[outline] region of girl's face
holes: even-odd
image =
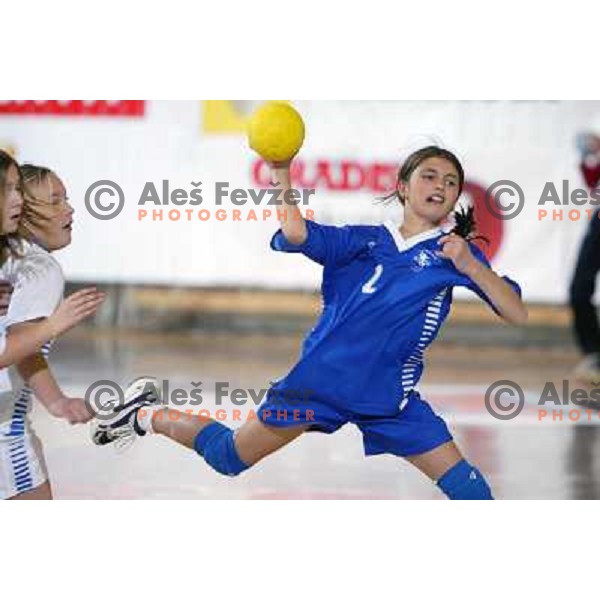
[[[74,210],[68,202],[66,190],[61,180],[53,173],[49,173],[46,179],[38,184],[29,184],[28,188],[34,197],[35,211],[38,216],[33,223],[27,223],[27,232],[49,251],[54,251],[68,246],[71,242],[71,234]]]
[[[436,226],[440,224],[452,211],[459,197],[460,181],[458,172],[452,163],[442,157],[432,157],[422,161],[412,173],[408,182],[400,182],[399,191],[404,200],[405,210],[409,210],[416,216]]]
[[[3,193],[4,200],[2,209],[0,233],[4,235],[16,232],[18,227],[22,212],[24,202],[22,192],[21,183],[18,170],[14,165],[11,165],[6,172],[5,183]]]

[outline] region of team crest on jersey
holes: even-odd
[[[414,258],[412,267],[411,267],[413,271],[420,271],[440,261],[439,257],[432,251],[424,249],[419,252]]]

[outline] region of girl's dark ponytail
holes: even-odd
[[[482,240],[487,244],[491,243],[487,237],[480,235],[476,235],[476,225],[474,215],[474,207],[471,206],[466,209],[460,208],[454,212],[454,217],[455,223],[454,228],[449,232],[455,234],[468,241]]]

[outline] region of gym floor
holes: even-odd
[[[474,346],[438,341],[428,353],[426,373],[420,387],[421,393],[447,421],[463,454],[486,474],[497,499],[539,499],[600,498],[600,459],[595,459],[600,429],[600,414],[595,410],[568,413],[573,407],[539,406],[539,399],[546,383],[553,380],[559,389],[577,360],[576,351],[558,347],[516,349],[504,346]],[[43,442],[55,498],[60,499],[311,499],[442,499],[436,487],[406,462],[393,456],[363,457],[361,435],[351,424],[333,435],[308,433],[238,478],[232,480],[215,474],[192,452],[156,435],[138,439],[127,451],[96,447],[89,441],[89,426],[69,426],[50,417],[36,405],[32,416],[35,429]],[[56,344],[49,359],[66,394],[83,396],[91,383],[107,378],[123,385],[141,374],[169,380],[170,388],[192,389],[191,382],[202,382],[202,408],[214,414],[221,407],[226,423],[236,427],[255,406],[250,399],[236,414],[226,404],[216,406],[215,382],[227,382],[231,388],[260,390],[268,387],[269,381],[285,374],[296,358],[302,336],[213,333],[174,334],[111,332],[89,329],[74,331]],[[484,400],[486,389],[497,380],[512,380],[524,388],[526,408],[512,420],[496,420],[486,410]],[[572,388],[582,385],[569,379]]]

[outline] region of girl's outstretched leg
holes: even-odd
[[[409,462],[434,481],[449,499],[480,500],[489,500],[493,499],[489,486],[480,471],[466,461],[456,446],[454,442],[450,441],[439,446],[431,451],[417,455],[404,457]]]
[[[211,467],[221,474],[232,476],[238,475],[265,457],[294,440],[306,430],[307,426],[284,428],[269,427],[258,421],[249,421],[235,431],[219,422],[199,416],[190,417],[190,415],[168,408],[163,408],[150,414],[148,425],[144,423],[145,417],[142,413],[140,420],[142,427],[151,428],[156,433],[163,435],[188,448],[193,449],[204,458]]]
[[[277,428],[268,426],[259,421],[248,421],[236,432],[235,443],[241,458],[246,464],[253,465],[265,457],[288,444],[298,437],[307,430],[308,426],[300,426],[285,428]]]
[[[213,469],[222,474],[232,476],[238,475],[263,458],[292,441],[307,429],[308,425],[279,428],[268,426],[259,421],[249,421],[236,431],[210,418],[172,409],[159,404],[159,392],[154,378],[142,377],[131,383],[124,395],[124,402],[107,417],[97,418],[92,428],[92,441],[98,445],[115,444],[125,446],[129,444],[138,436],[143,436],[150,432],[161,434],[186,447],[195,450]]]

